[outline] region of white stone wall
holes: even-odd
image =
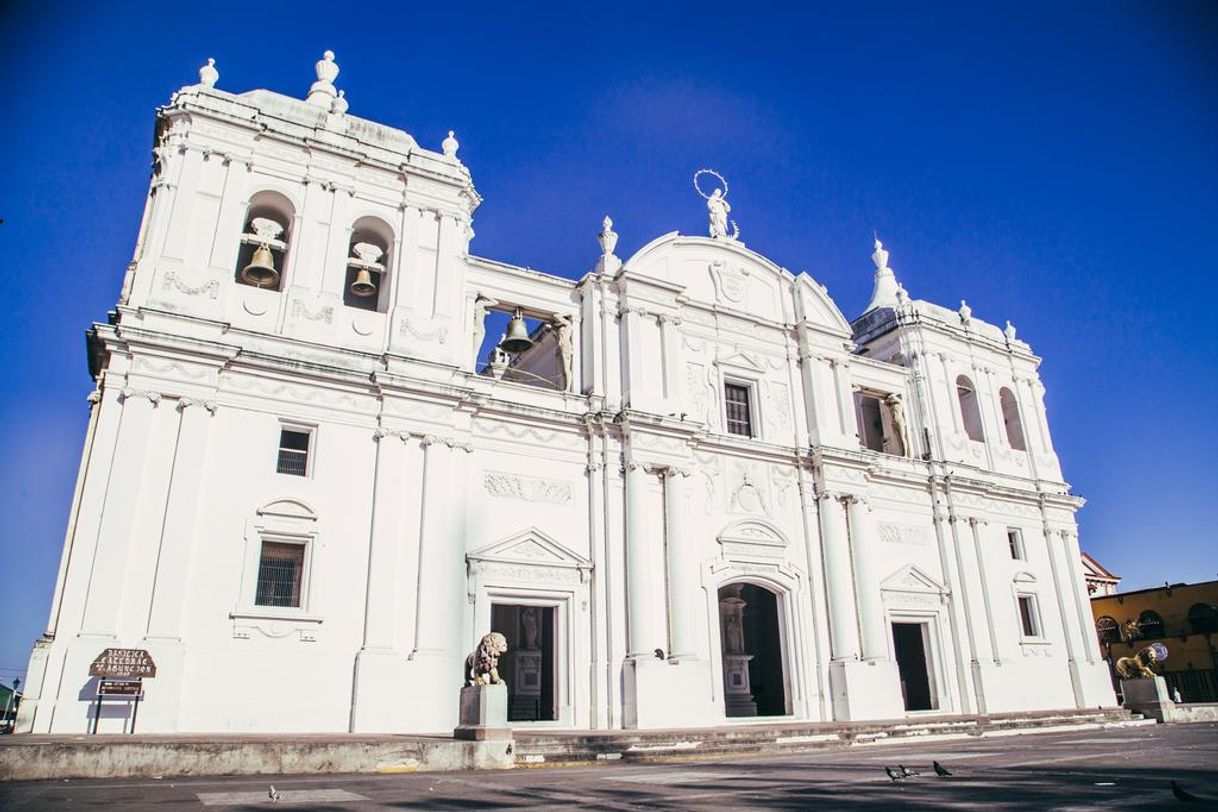
[[[110,645],[148,649],[159,666],[140,711],[141,731],[448,731],[455,723],[463,657],[489,628],[492,602],[519,602],[555,608],[558,728],[717,725],[725,720],[717,589],[743,580],[776,593],[789,718],[811,720],[889,718],[905,713],[890,623],[925,623],[932,696],[937,713],[969,713],[1114,704],[1089,624],[1073,515],[1082,501],[1068,494],[1050,440],[1035,355],[991,326],[918,301],[850,325],[815,280],[794,276],[738,242],[664,234],[622,263],[609,253],[578,283],[467,255],[477,195],[458,158],[420,148],[409,135],[262,91],[239,95],[198,87],[183,89],[160,115],[157,173],[116,323],[93,328],[99,386],[47,634],[35,647],[21,723],[25,730],[82,733],[92,723],[90,661]],[[576,379],[566,393],[474,374],[478,297],[573,323]],[[241,230],[250,201],[266,190],[283,195],[293,210],[281,290],[259,290],[234,281]],[[344,306],[345,260],[354,222],[375,216],[393,234],[379,312]],[[266,537],[307,544],[304,596],[298,610],[254,605],[259,546]],[[853,400],[855,388],[900,395],[908,425],[904,457],[860,449]],[[285,423],[313,432],[309,476],[275,473],[278,433]],[[986,443],[965,438],[954,381],[965,373],[976,383]],[[726,432],[724,382],[749,387],[753,436]],[[1016,393],[1028,451],[1010,449],[997,396],[1002,385]],[[1017,596],[1035,597],[1041,634],[1021,636]],[[1011,559],[1006,530],[1020,530],[1026,560]],[[125,710],[117,707],[98,729],[123,730]]]

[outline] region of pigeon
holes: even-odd
[[[269,799],[273,802],[276,802],[280,800],[280,794],[273,785],[270,785],[268,795]]]
[[[953,774],[937,761],[933,761],[933,767],[934,771],[939,778],[943,778],[951,776]]]
[[[889,778],[894,782],[901,780],[906,777],[902,773],[890,767],[885,766],[884,769]]]
[[[919,772],[909,769],[904,766],[899,764],[898,767],[901,773],[902,777],[910,777],[919,775]]]
[[[1185,790],[1174,780],[1171,780],[1171,787],[1172,793],[1176,799],[1182,802],[1196,802],[1200,800],[1198,797]]]

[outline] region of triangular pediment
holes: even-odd
[[[907,565],[886,578],[881,584],[881,591],[908,592],[943,595],[949,594],[947,588],[932,577],[914,565]]]
[[[467,554],[467,559],[471,561],[486,561],[566,568],[591,569],[591,562],[563,545],[534,526]]]
[[[760,360],[744,352],[738,350],[726,357],[718,359],[715,363],[720,366],[726,366],[761,373],[765,372],[765,368]]]

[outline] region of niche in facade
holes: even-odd
[[[346,306],[373,311],[385,312],[388,303],[387,284],[389,280],[387,270],[390,266],[390,251],[392,243],[392,230],[384,222],[372,217],[365,217],[355,222],[352,230],[344,280],[343,301]]]
[[[235,281],[239,284],[277,291],[282,290],[283,276],[290,240],[290,231],[294,216],[294,209],[286,197],[275,192],[263,191],[253,196],[247,208],[235,269]]]

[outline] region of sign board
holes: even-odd
[[[123,696],[140,697],[142,694],[142,683],[138,680],[112,680],[104,679],[99,682],[97,691],[99,696]]]
[[[109,648],[101,653],[90,666],[89,675],[94,676],[124,678],[156,677],[156,666],[147,650],[135,649]]]

